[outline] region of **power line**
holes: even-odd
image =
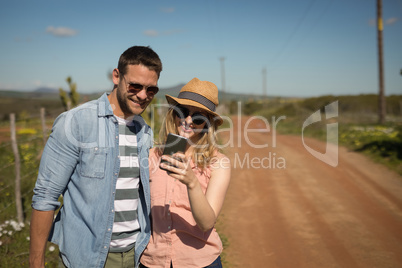
[[[276,62],[284,52],[295,35],[298,31],[300,27],[303,23],[307,15],[314,4],[315,0],[311,0],[309,4],[293,30],[289,36],[281,47],[281,48],[275,55],[270,62],[270,63],[275,64]]]
[[[267,71],[265,66],[262,70],[262,85],[263,93],[264,97],[267,97],[267,90],[266,79]]]

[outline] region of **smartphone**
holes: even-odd
[[[178,152],[186,153],[184,152],[186,151],[188,144],[188,139],[184,137],[175,134],[169,133],[167,139],[166,143],[164,148],[163,155],[168,155],[170,156]],[[162,160],[161,163],[164,163],[168,165],[172,165],[168,161]]]

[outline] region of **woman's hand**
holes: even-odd
[[[163,155],[161,159],[168,161],[171,165],[160,163],[160,167],[166,170],[171,177],[177,179],[191,189],[195,187],[198,182],[198,180],[193,171],[191,167],[191,157],[187,157],[181,153],[176,153],[171,156]]]

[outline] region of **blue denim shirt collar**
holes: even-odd
[[[110,94],[105,93],[100,97],[98,105],[98,116],[101,117],[110,116],[114,115],[112,107],[108,99],[108,95]]]

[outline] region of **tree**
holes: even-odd
[[[67,93],[62,89],[64,88],[59,88],[59,94],[63,105],[66,111],[78,105],[79,103],[79,94],[77,91],[77,84],[72,82],[72,78],[70,76],[66,78],[66,82],[68,83],[70,90],[69,94],[67,96]]]
[[[65,91],[61,88],[59,88],[59,93],[61,100],[62,103],[66,111],[70,109],[71,105],[70,101]]]
[[[69,85],[70,89],[70,99],[74,108],[76,106],[79,104],[79,95],[76,89],[77,89],[77,87],[76,83],[72,83],[72,81],[71,77],[67,77],[67,79],[66,80]]]

